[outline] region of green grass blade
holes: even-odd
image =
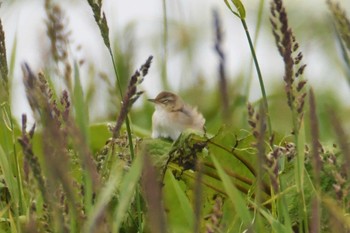
[[[142,166],[142,158],[138,155],[133,161],[133,163],[121,182],[121,184],[119,190],[119,196],[118,205],[115,210],[114,214],[114,218],[115,220],[113,226],[113,232],[118,232],[122,225],[123,220],[128,211],[128,207],[129,207],[136,190],[140,176],[141,176]]]
[[[301,124],[297,139],[297,157],[295,161],[296,165],[295,163],[296,168],[295,171],[295,175],[297,187],[299,192],[303,190],[304,172],[304,168],[305,150],[304,152],[305,144],[305,130],[303,121],[302,120]]]
[[[15,172],[11,170],[11,167],[8,158],[8,156],[12,156],[10,154],[6,155],[1,145],[0,146],[0,167],[6,184],[9,192],[11,196],[11,200],[14,204],[14,206],[16,206],[20,204],[20,199],[19,195],[21,194],[18,189],[18,185],[17,181],[14,176]],[[18,213],[15,208],[15,214],[17,215]],[[14,227],[14,224],[11,224],[11,227]],[[18,217],[14,219],[18,220]]]
[[[234,186],[229,177],[225,172],[221,165],[219,163],[215,156],[211,155],[211,158],[216,168],[220,178],[222,180],[224,188],[229,198],[233,204],[235,208],[236,212],[243,222],[245,226],[246,227],[250,226],[253,222],[253,218],[249,212],[245,201],[236,187]]]
[[[291,221],[288,211],[288,206],[285,194],[282,194],[277,200],[277,206],[280,219],[282,219],[284,220],[284,224],[288,230],[283,232],[291,232],[290,228],[291,229],[292,228]],[[280,183],[280,187],[282,192],[285,191],[289,187],[286,185],[286,181],[284,177],[280,177],[279,179]],[[278,230],[277,232],[279,232]]]
[[[85,102],[83,90],[81,83],[80,78],[79,68],[76,62],[74,64],[74,84],[75,82],[74,88],[73,99],[75,114],[76,121],[82,135],[84,136],[87,143],[89,142],[89,134],[88,127],[89,117],[87,104]]]
[[[103,187],[98,196],[96,203],[92,209],[89,216],[87,218],[87,224],[84,232],[93,232],[95,231],[94,226],[97,222],[99,217],[103,214],[103,211],[105,211],[108,203],[110,202],[114,195],[121,182],[122,175],[123,171],[123,168],[125,164],[119,160],[115,163],[115,164],[111,170],[113,171],[110,176],[104,187]]]
[[[8,158],[8,156],[12,156],[10,155],[6,155],[1,145],[0,146],[0,164],[1,170],[4,176],[4,178],[14,203],[18,203],[19,198],[18,194],[19,195],[17,183],[15,178],[14,177],[14,171],[11,170],[11,167]]]
[[[11,77],[14,73],[15,64],[17,52],[17,32],[16,34],[13,41],[13,46],[11,50],[11,53],[9,65],[9,80]],[[9,89],[10,87],[10,83],[12,82],[9,82]]]
[[[262,209],[260,209],[260,211],[261,215],[265,217],[265,218],[270,224],[273,230],[276,232],[292,233],[293,232],[291,228],[286,227],[285,225],[278,221],[269,214],[269,213]]]
[[[190,201],[181,187],[179,183],[171,172],[167,172],[166,174],[167,178],[165,179],[170,182],[169,183],[170,187],[173,192],[172,198],[176,198],[176,202],[174,199],[174,202],[179,204],[178,208],[181,210],[179,210],[183,215],[183,217],[185,221],[183,222],[185,229],[189,229],[187,230],[193,229],[194,218],[193,214],[193,210],[192,210]]]

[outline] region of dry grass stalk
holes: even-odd
[[[82,207],[77,198],[77,188],[73,186],[74,180],[70,175],[69,169],[72,162],[68,150],[68,144],[70,139],[77,140],[82,137],[72,129],[75,129],[69,114],[70,110],[70,104],[68,98],[68,94],[65,90],[59,102],[56,101],[46,79],[41,72],[37,78],[26,63],[22,66],[24,75],[24,82],[28,99],[33,111],[37,113],[35,117],[36,121],[42,124],[43,147],[44,161],[46,166],[45,170],[47,174],[46,191],[51,195],[47,195],[47,199],[45,203],[48,207],[53,218],[58,218],[68,224],[69,220],[67,211],[72,212],[74,216],[77,216],[78,221],[82,221],[81,213],[83,213]],[[63,194],[63,198],[72,208],[68,209],[58,201],[62,199]],[[65,224],[62,224],[61,229],[65,229]],[[83,156],[88,156],[87,151]],[[84,168],[88,169],[86,165]]]
[[[206,228],[205,232],[208,233],[220,232],[220,223],[223,216],[223,209],[222,211],[223,205],[223,201],[222,197],[218,196],[215,199],[215,203],[212,209],[212,212],[207,217],[210,221],[210,222],[206,224]]]
[[[344,157],[344,161],[345,161],[343,168],[343,172],[346,174],[348,179],[349,179],[350,175],[350,153],[349,134],[348,136],[338,117],[333,110],[329,110],[329,114],[331,121],[331,125],[332,125],[339,143],[340,147],[341,150]]]
[[[143,172],[141,181],[143,193],[143,198],[144,196],[147,206],[147,220],[149,224],[150,232],[167,232],[166,227],[166,221],[163,203],[162,192],[162,188],[161,190],[162,185],[159,179],[159,172],[154,165],[153,165],[149,155],[145,154],[143,155],[144,159]]]
[[[348,50],[350,50],[350,21],[346,14],[345,10],[341,8],[340,4],[335,2],[331,0],[327,0],[327,3],[332,13],[333,17],[335,21],[336,27]]]
[[[8,69],[6,53],[5,39],[5,35],[1,19],[0,20],[0,72],[2,85],[6,88],[4,88],[7,93],[8,91]]]
[[[47,31],[47,36],[49,37],[51,44],[51,54],[53,61],[57,64],[56,71],[59,77],[64,77],[65,84],[66,84],[69,90],[72,90],[72,67],[69,60],[69,49],[70,39],[69,39],[71,32],[67,29],[68,21],[64,13],[59,5],[55,4],[50,0],[45,0],[45,9],[47,17],[46,23]]]
[[[285,70],[283,79],[285,83],[285,91],[287,95],[288,105],[292,111],[297,111],[299,122],[303,117],[303,109],[305,101],[306,93],[304,89],[306,82],[299,77],[303,74],[306,65],[301,63],[303,56],[301,52],[298,53],[299,45],[296,41],[295,37],[292,30],[289,25],[286,11],[283,5],[282,0],[275,0],[271,2],[271,9],[270,7],[271,14],[270,21],[272,25],[273,32],[278,50],[283,59],[285,66]]]
[[[154,56],[149,56],[149,57],[145,63],[141,66],[139,70],[136,70],[134,74],[132,76],[129,82],[127,91],[123,98],[121,110],[119,115],[115,126],[112,130],[113,136],[113,138],[117,138],[119,135],[121,127],[126,118],[129,111],[131,107],[134,103],[143,93],[142,91],[137,91],[137,86],[141,83],[142,83],[144,78],[147,74],[151,64],[153,57]]]
[[[318,119],[316,111],[316,103],[314,94],[312,88],[309,93],[310,115],[310,122],[311,132],[312,148],[311,153],[312,153],[314,180],[314,184],[316,188],[316,192],[320,192],[320,176],[322,165],[320,154],[320,150],[321,148],[319,140],[319,134]],[[314,233],[320,232],[320,222],[321,210],[320,201],[318,195],[313,198],[312,205],[312,211],[311,232]],[[318,193],[319,195],[322,193]]]
[[[88,2],[93,12],[95,20],[100,30],[101,35],[107,48],[111,49],[110,45],[109,36],[109,28],[107,22],[107,20],[105,14],[102,10],[102,1],[100,0],[98,0],[96,4],[94,0],[88,0]]]
[[[196,169],[195,167],[196,174],[194,186],[194,214],[195,218],[194,227],[194,233],[199,233],[201,229],[200,230],[201,220],[201,213],[203,200],[202,197],[203,196],[202,193],[203,189],[202,185],[203,177],[203,166],[204,166],[203,162],[199,159],[197,159],[196,162]]]
[[[257,131],[258,129],[257,146],[256,144],[257,152],[257,184],[256,195],[256,199],[258,206],[259,207],[262,201],[262,191],[264,188],[263,183],[263,179],[265,167],[266,155],[265,143],[266,127],[266,116],[262,106],[261,106],[259,110],[260,116],[258,119],[258,126]]]
[[[22,116],[22,134],[20,138],[18,138],[18,141],[22,147],[23,153],[25,157],[25,161],[28,162],[29,165],[38,184],[39,189],[44,200],[46,203],[47,199],[46,184],[42,171],[38,158],[34,155],[32,147],[32,141],[31,141],[33,137],[35,129],[35,123],[33,126],[30,130],[31,131],[27,132],[27,117],[24,113]],[[26,178],[30,174],[25,174]]]
[[[222,46],[223,38],[221,24],[218,12],[216,10],[214,11],[213,12],[214,16],[215,36],[216,34],[215,43],[215,49],[219,57],[219,91],[221,95],[222,107],[224,118],[227,118],[229,113],[229,101],[227,87],[227,82],[225,68],[225,55]]]
[[[50,39],[51,43],[51,51],[54,61],[63,61],[68,58],[68,54],[69,40],[70,32],[66,28],[67,23],[68,23],[63,11],[58,5],[52,3],[51,0],[45,0],[45,9],[47,16],[46,24],[47,30],[47,34]]]
[[[315,182],[316,187],[320,185],[320,173],[322,168],[322,164],[320,154],[320,150],[322,149],[321,145],[319,141],[319,132],[318,119],[316,109],[316,103],[314,94],[312,89],[311,89],[309,94],[310,114],[310,120],[311,134],[312,146],[311,150],[313,161],[314,176]]]
[[[251,104],[249,102],[247,107],[248,109],[248,122],[249,126],[253,129],[252,133],[255,138],[258,139],[261,137],[261,133],[262,133],[261,129],[265,128],[266,130],[266,123],[263,121],[261,121],[261,111],[260,114],[255,112],[255,110]],[[264,136],[263,134],[262,136]]]

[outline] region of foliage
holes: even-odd
[[[207,129],[205,133],[188,130],[184,131],[176,141],[149,138],[150,119],[153,110],[147,103],[137,109],[132,105],[144,95],[139,86],[152,67],[150,55],[140,68],[133,73],[129,71],[133,55],[119,48],[112,49],[111,44],[120,45],[120,41],[110,42],[108,20],[102,9],[102,1],[87,0],[113,64],[115,83],[109,86],[111,97],[122,102],[114,123],[89,123],[89,101],[81,82],[80,62],[74,60],[69,47],[69,31],[66,27],[64,10],[58,5],[45,0],[47,36],[51,42],[51,57],[44,72],[34,73],[26,62],[22,66],[26,96],[33,112],[36,124],[28,128],[27,116],[23,113],[21,123],[16,122],[11,110],[11,81],[13,77],[13,63],[16,47],[12,50],[10,62],[6,59],[5,33],[0,19],[0,68],[1,76],[0,111],[0,232],[348,232],[350,228],[349,212],[350,208],[350,152],[348,135],[339,116],[345,109],[327,96],[319,98],[303,76],[306,65],[302,63],[302,55],[282,0],[272,0],[270,9],[272,30],[278,52],[284,61],[283,88],[267,95],[265,91],[263,77],[245,19],[251,14],[240,0],[224,1],[229,10],[241,20],[260,82],[262,99],[255,103],[247,103],[248,96],[229,91],[238,86],[227,79],[225,53],[222,44],[223,36],[218,12],[214,12],[215,39],[215,50],[219,56],[218,79],[218,90],[206,90],[199,84],[182,91],[181,95],[185,97],[202,96],[198,102],[206,117]],[[343,59],[348,67],[349,37],[349,20],[339,4],[332,1],[327,2],[334,19]],[[167,64],[168,24],[165,0],[163,2],[163,34],[162,45],[165,53],[162,65],[163,85],[167,86]],[[58,77],[63,78],[65,90],[61,92],[55,87]],[[277,130],[281,123],[291,134]],[[324,98],[331,103],[326,107],[319,104]],[[322,142],[324,132],[331,134]],[[338,141],[334,143],[333,134]]]

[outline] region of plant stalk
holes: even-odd
[[[244,28],[246,34],[253,59],[258,77],[261,90],[263,98],[263,104],[266,114],[268,126],[269,135],[272,135],[272,127],[269,112],[268,107],[268,103],[266,93],[262,76],[260,68],[255,51],[254,47],[248,28],[245,20],[241,18],[241,21]]]

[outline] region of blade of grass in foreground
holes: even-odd
[[[0,167],[5,181],[7,185],[7,187],[11,196],[11,200],[16,207],[19,203],[19,193],[18,186],[16,180],[13,175],[13,171],[11,171],[11,167],[8,160],[6,155],[1,145],[0,146]],[[17,208],[14,208],[15,214],[18,215]],[[12,229],[14,227],[12,223],[11,225]],[[11,215],[11,211],[9,211],[9,215]],[[17,220],[20,219],[16,217],[15,219]]]
[[[189,231],[193,229],[194,219],[193,213],[192,209],[191,204],[183,189],[180,186],[178,181],[177,181],[172,173],[167,171],[165,180],[169,181],[170,190],[173,191],[172,197],[177,199],[175,202],[179,204],[178,208],[180,208],[183,215],[183,221],[184,219],[183,225],[181,230],[185,230],[186,229]]]
[[[263,18],[264,6],[265,0],[260,0],[259,6],[258,9],[258,14],[256,24],[256,28],[254,34],[253,46],[256,47],[257,45],[258,39],[260,34],[262,22],[263,22]],[[254,62],[253,58],[251,58],[248,78],[245,85],[243,94],[247,97],[250,95],[250,91],[251,83],[253,76]]]
[[[109,29],[107,21],[105,14],[102,10],[102,0],[96,3],[92,0],[87,0],[87,1],[91,8],[93,12],[95,20],[100,30],[101,35],[108,50],[110,55],[113,66],[114,71],[117,85],[121,99],[122,100],[124,96],[121,86],[121,83],[117,67],[116,59],[112,51],[109,36]],[[132,160],[135,156],[133,146],[131,126],[128,114],[125,119],[125,123],[128,136],[129,144],[129,148]],[[138,223],[139,231],[142,232],[142,225],[141,227],[142,219],[142,213],[140,201],[140,193],[137,189],[136,195],[137,203]]]
[[[75,117],[77,126],[78,126],[82,136],[85,141],[84,144],[89,144],[88,125],[88,114],[87,105],[85,104],[83,91],[82,86],[80,80],[79,68],[76,62],[74,64],[74,93],[72,93],[73,103],[74,108],[75,112]],[[92,181],[91,177],[88,171],[88,169],[84,169],[83,174],[83,181],[85,190],[84,201],[84,207],[88,215],[91,209],[92,203],[91,203],[93,190]],[[83,165],[85,160],[82,160]]]
[[[272,135],[272,126],[270,117],[269,113],[267,97],[264,84],[263,78],[261,72],[259,63],[256,54],[252,40],[249,31],[248,27],[245,20],[246,16],[246,12],[244,6],[240,0],[231,0],[231,1],[237,9],[238,13],[234,11],[228,1],[229,0],[224,0],[224,1],[226,5],[233,14],[240,18],[242,25],[245,31],[248,42],[250,48],[258,78],[260,87],[261,89],[262,96],[262,100],[265,112],[266,112],[268,129],[269,135]]]
[[[119,196],[118,205],[115,210],[113,218],[116,220],[113,223],[113,231],[111,232],[119,232],[119,230],[122,224],[124,217],[125,216],[127,212],[133,197],[137,188],[138,182],[141,175],[142,168],[142,164],[143,165],[141,156],[137,156],[133,161],[133,162],[130,168],[127,172],[123,179],[119,189]]]
[[[252,223],[253,222],[253,218],[249,212],[247,206],[246,207],[246,202],[241,195],[236,187],[234,186],[229,177],[225,172],[221,165],[219,163],[215,156],[211,155],[211,158],[223,183],[223,185],[228,196],[235,208],[236,212],[240,218],[243,222],[245,227],[249,227]]]
[[[271,215],[271,214],[261,208],[260,207],[259,211],[262,216],[269,222],[272,228],[275,232],[291,233],[293,232],[291,228],[286,227],[285,225],[278,221],[274,218]]]
[[[9,161],[1,145],[0,146],[0,166],[2,173],[4,179],[6,183],[11,196],[11,199],[16,203],[18,203],[18,196],[19,194],[16,182],[16,179],[14,179],[13,171],[11,171],[11,167],[13,166],[10,166]]]
[[[76,121],[83,136],[85,137],[86,143],[89,143],[89,139],[88,132],[89,134],[88,127],[88,121],[89,123],[87,104],[85,103],[83,90],[82,85],[80,80],[80,76],[78,64],[75,61],[74,66],[74,91],[73,95],[74,105],[76,117]]]
[[[95,232],[95,226],[97,222],[103,213],[106,209],[107,205],[111,200],[112,199],[116,189],[117,189],[121,182],[122,175],[123,171],[123,168],[125,164],[119,160],[117,160],[111,170],[113,171],[105,185],[100,192],[97,198],[97,202],[96,203],[91,210],[88,217],[87,218],[87,224],[85,228],[85,232]]]

